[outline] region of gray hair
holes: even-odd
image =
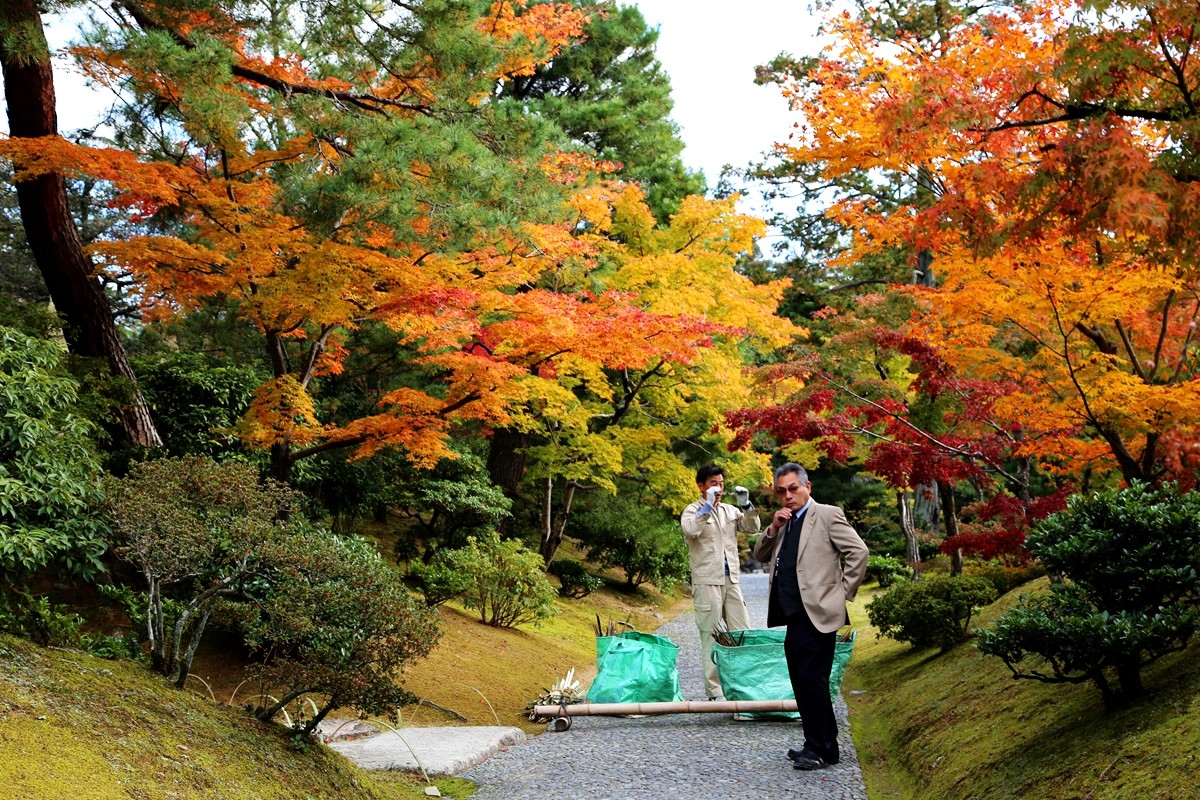
[[[809,483],[808,475],[804,467],[797,463],[793,462],[788,462],[778,467],[774,472],[774,480],[777,482],[784,475],[793,473],[796,474],[800,483]]]

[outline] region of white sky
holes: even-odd
[[[679,124],[686,147],[684,157],[687,166],[703,170],[711,186],[716,183],[723,165],[743,166],[756,159],[775,142],[786,138],[794,118],[775,86],[754,86],[754,68],[784,51],[796,56],[817,54],[816,20],[799,0],[633,0],[651,27],[659,26],[658,56],[671,78],[675,105],[672,117]]]

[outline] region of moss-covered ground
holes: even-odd
[[[323,745],[297,749],[279,726],[261,724],[245,711],[217,704],[195,692],[175,690],[140,664],[99,659],[76,651],[41,648],[23,640],[0,635],[0,785],[13,800],[265,800],[272,798],[292,800],[391,800],[423,796],[424,783],[408,775],[365,773]],[[466,797],[474,788],[468,781],[449,779],[437,781],[444,797]]]
[[[1200,796],[1195,776],[1200,762],[1200,642],[1151,666],[1143,672],[1148,695],[1144,701],[1121,711],[1106,714],[1098,692],[1089,684],[1045,684],[1030,680],[1015,680],[1001,660],[981,655],[970,640],[943,654],[935,650],[913,651],[908,645],[876,637],[863,610],[874,591],[864,591],[851,614],[860,632],[845,684],[852,715],[852,727],[871,797],[892,800],[929,800],[1035,798],[1041,800],[1191,800]],[[980,614],[977,625],[988,625],[1023,592],[1046,589],[1045,578],[1014,591]]]
[[[102,660],[73,650],[41,648],[20,639],[0,636],[0,784],[18,800],[159,800],[270,798],[360,800],[424,797],[424,783],[415,775],[361,772],[334,751],[313,743],[299,749],[281,726],[261,723],[240,707],[258,689],[242,681],[245,663],[235,638],[213,631],[185,691],[178,691],[138,662]],[[526,719],[522,710],[571,668],[585,688],[594,675],[596,622],[624,621],[641,630],[653,630],[686,604],[680,593],[663,594],[649,587],[627,592],[614,574],[608,574],[606,588],[580,600],[558,599],[558,615],[540,625],[507,630],[482,625],[477,614],[452,603],[442,606],[443,638],[431,656],[410,666],[401,682],[427,704],[401,709],[402,724],[409,726],[458,724],[517,725],[529,731],[543,730]],[[466,797],[475,787],[468,781],[450,778],[434,781],[444,797]]]

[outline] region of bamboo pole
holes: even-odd
[[[686,701],[639,703],[592,703],[565,705],[536,705],[533,710],[534,714],[545,717],[644,715],[655,715],[685,713],[733,713],[782,712],[797,711],[796,700],[775,700],[735,701],[723,700],[719,701]]]

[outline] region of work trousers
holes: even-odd
[[[701,642],[701,657],[707,698],[723,697],[716,666],[711,659],[714,642],[713,632],[723,618],[728,630],[747,630],[750,626],[746,606],[738,584],[731,582],[730,577],[726,576],[724,585],[692,585],[692,592],[696,620]]]
[[[835,652],[836,632],[824,633],[815,628],[804,610],[800,610],[787,618],[784,648],[789,675],[802,723],[805,741],[804,746],[830,763],[836,763],[839,757],[837,738],[838,731],[829,689],[830,677]]]

